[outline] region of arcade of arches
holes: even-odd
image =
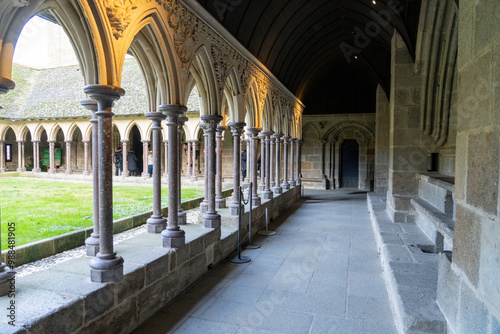
[[[500,329],[500,200],[498,196],[500,157],[499,99],[500,61],[500,4],[495,0],[398,0],[233,1],[217,8],[219,1],[191,0],[0,0],[0,173],[13,171],[52,179],[63,174],[94,182],[94,231],[86,238],[87,272],[93,285],[71,302],[58,301],[55,313],[38,315],[13,331],[6,319],[0,320],[0,331],[26,333],[49,332],[86,332],[112,325],[112,332],[124,333],[138,326],[234,249],[234,236],[224,231],[224,220],[239,216],[239,193],[235,192],[228,201],[227,217],[220,214],[227,202],[222,196],[222,181],[230,181],[235,190],[244,183],[253,183],[252,203],[257,213],[269,207],[277,216],[300,197],[300,187],[322,189],[354,188],[366,192],[387,276],[396,324],[399,332],[497,333]],[[151,179],[154,195],[152,216],[146,221],[148,233],[165,253],[135,253],[134,269],[113,245],[112,182],[134,177]],[[36,71],[13,62],[25,25],[35,17],[58,24],[69,40],[77,62]],[[184,182],[204,181],[205,193],[199,224],[186,224],[180,205],[181,178]],[[133,151],[138,162],[125,159],[116,177],[112,157],[119,147],[126,158]],[[0,267],[0,293],[7,293],[11,272],[3,263]],[[420,247],[407,239],[414,230],[425,235],[432,247]],[[161,215],[161,186],[169,188],[168,217]],[[428,280],[417,286],[406,286],[404,279],[424,276]],[[247,179],[241,179],[242,164],[247,166]],[[71,321],[51,321],[70,314]],[[6,296],[0,298],[2,308],[10,302]],[[240,159],[243,148],[247,153],[247,161]],[[424,252],[429,254],[425,263],[420,262]],[[377,214],[387,218],[377,224]],[[429,304],[434,311],[422,312]],[[144,268],[144,278],[136,278]],[[153,165],[152,177],[147,166]]]

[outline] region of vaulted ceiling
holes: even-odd
[[[390,56],[391,38],[395,27],[401,35],[413,57],[414,53],[421,0],[196,0],[213,16],[278,78],[292,92],[306,104],[306,113],[375,112],[375,90],[380,83],[388,95],[390,82]],[[369,103],[352,103],[360,99],[367,99]],[[343,100],[342,106],[331,102],[332,100]],[[342,82],[348,84],[344,88]]]

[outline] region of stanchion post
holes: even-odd
[[[257,249],[261,247],[258,245],[253,245],[252,242],[252,195],[253,183],[250,183],[249,192],[249,200],[250,204],[249,213],[249,242],[246,248],[247,249]]]
[[[268,209],[267,207],[265,212],[266,226],[266,230],[264,231],[260,231],[256,233],[263,236],[272,236],[277,234],[277,232],[273,231],[269,231],[268,228],[269,219],[268,216]]]
[[[242,209],[242,202],[244,202],[244,196],[241,185],[238,190],[239,192],[239,204],[238,235],[238,255],[230,260],[231,263],[239,264],[246,263],[250,262],[252,260],[250,258],[243,256],[241,256],[241,226],[243,210]]]

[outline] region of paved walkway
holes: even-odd
[[[362,192],[341,190],[320,191],[306,190],[306,198],[291,209],[288,215],[277,220],[270,226],[279,233],[275,236],[254,238],[254,244],[260,244],[262,248],[243,252],[253,260],[247,264],[235,265],[226,260],[199,280],[195,285],[139,328],[133,334],[180,333],[200,333],[204,334],[245,333],[267,334],[274,333],[356,333],[385,334],[396,333],[386,291],[380,262],[366,204],[366,194]]]

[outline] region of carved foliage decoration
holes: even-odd
[[[217,83],[216,81],[217,86],[219,99],[221,99],[223,94],[225,81],[227,77],[228,73],[228,64],[225,59],[223,52],[214,44],[212,44],[211,51],[212,56],[214,63],[214,69],[216,77]]]
[[[133,11],[137,10],[137,5],[131,0],[104,0],[104,5],[108,19],[110,23],[113,33],[113,35],[117,40],[122,37],[124,32],[128,26],[131,22],[131,18]]]

